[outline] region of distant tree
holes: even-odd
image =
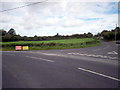
[[[116,33],[116,40],[120,40],[120,28],[118,27],[117,26],[114,30]]]
[[[15,35],[11,37],[13,38],[12,41],[20,41],[21,40],[21,36],[19,35]]]
[[[36,34],[34,37],[31,37],[32,41],[38,41],[38,38]]]
[[[2,36],[0,36],[0,42],[2,42]],[[1,47],[1,46],[0,45],[0,47]]]
[[[120,28],[118,27],[117,26],[114,30],[117,32],[120,32]]]
[[[16,35],[16,33],[14,29],[12,28],[8,31],[8,35]]]
[[[74,34],[70,36],[73,38],[80,38],[80,34]]]
[[[89,32],[87,34],[88,39],[89,38],[93,37],[93,34]]]
[[[87,37],[87,34],[85,32],[83,35],[83,38]]]
[[[59,34],[58,32],[56,36],[59,36]]]
[[[108,30],[104,30],[101,32],[101,36],[104,36],[105,33],[110,32]]]
[[[114,33],[109,31],[109,32],[104,33],[104,37],[103,35],[104,40],[114,40],[115,34]]]
[[[7,33],[5,30],[1,29],[0,30],[0,36],[4,36],[8,34]]]
[[[37,35],[33,36],[36,37],[37,37]]]
[[[7,36],[2,36],[2,41],[5,42],[13,41],[13,37],[10,35],[5,35]]]
[[[55,36],[57,37],[60,36],[58,32]]]

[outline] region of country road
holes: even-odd
[[[3,51],[2,54],[2,88],[118,88],[118,84],[120,80],[118,73],[118,57],[119,51],[120,46],[110,42],[103,42],[101,46],[85,48],[75,49],[55,50],[49,50],[29,51]]]

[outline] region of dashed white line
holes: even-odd
[[[102,55],[98,55],[96,56],[102,57]]]
[[[97,55],[93,56],[96,57],[100,57]]]
[[[116,57],[109,57],[109,59],[119,59]]]
[[[98,75],[104,77],[108,78],[113,80],[120,81],[120,79],[118,79],[114,77],[103,74],[90,70],[78,67],[80,68],[77,69],[87,72]]]
[[[117,57],[113,57],[100,55],[89,54],[77,53],[69,53],[67,54],[73,55],[77,55],[88,56],[92,57],[96,57],[100,58],[98,57],[102,58],[106,58],[113,59],[117,59]]]
[[[103,56],[103,58],[108,58],[108,56]]]
[[[118,54],[118,53],[114,51],[113,50],[114,54]]]
[[[50,62],[55,62],[55,61],[42,58],[35,57],[27,56],[25,57],[27,57],[35,59],[38,59]]]
[[[90,53],[89,55],[85,55],[88,56],[92,56]]]

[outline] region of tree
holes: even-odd
[[[120,28],[118,27],[117,26],[114,30],[116,33],[116,40],[120,40]]]
[[[73,38],[80,38],[80,34],[74,34],[70,36]]]
[[[60,36],[58,32],[55,36],[55,37],[59,37]]]
[[[89,38],[93,37],[93,34],[89,32],[88,31],[87,37]]]
[[[0,36],[4,36],[8,34],[7,33],[5,30],[1,29],[0,30]]]
[[[16,35],[16,33],[14,29],[12,28],[8,31],[8,35]]]

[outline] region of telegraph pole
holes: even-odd
[[[117,25],[116,23],[115,34],[115,42],[116,40],[116,31]]]

